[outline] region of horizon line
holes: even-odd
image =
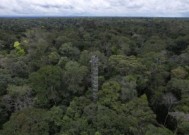
[[[6,16],[0,16],[0,18],[189,18],[189,17],[185,17],[179,16],[181,17],[177,16],[173,17],[174,16],[97,16],[99,15],[95,16],[91,15],[93,16],[82,15],[84,16],[78,16],[76,15],[74,16],[75,15],[71,16],[73,15],[67,16],[58,16],[56,15],[52,16],[54,15],[50,16],[52,15],[46,16],[43,15],[39,16],[34,16],[36,15],[29,16],[25,15],[27,16],[12,15],[14,16],[4,15]]]

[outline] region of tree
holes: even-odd
[[[65,56],[71,59],[77,59],[80,53],[80,50],[78,48],[74,47],[73,47],[72,43],[68,42],[70,43],[66,43],[62,44],[60,48],[59,49],[59,53],[63,56]]]
[[[115,81],[109,81],[105,82],[102,86],[102,90],[99,91],[99,103],[105,106],[110,106],[119,99],[120,93],[121,88],[119,83]]]
[[[147,133],[146,131],[145,135],[153,135],[151,134],[156,135],[174,135],[173,132],[172,132],[169,130],[163,127],[163,128],[152,126],[154,125],[149,125],[148,128]]]
[[[58,55],[57,51],[55,51],[51,52],[48,56],[49,63],[55,64],[54,65],[58,63],[60,58],[59,53]]]
[[[0,48],[2,51],[4,47],[5,49],[5,45],[4,41],[0,40]]]
[[[176,68],[172,70],[171,69],[171,74],[173,78],[175,78],[173,77],[180,79],[178,78],[183,79],[184,79],[188,76],[188,72],[182,67],[178,67]]]
[[[144,73],[145,67],[140,61],[140,59],[135,57],[136,56],[131,56],[117,55],[113,55],[111,56],[110,56],[108,61],[109,66],[113,69],[113,73],[116,74],[118,73],[123,76],[125,75],[141,73],[143,71]]]
[[[174,132],[176,134],[187,135],[189,131],[189,114],[184,113],[179,111],[174,111],[176,112],[170,112],[169,114],[172,118],[176,120],[177,126],[176,124],[176,128]]]
[[[31,108],[33,105],[33,98],[32,91],[30,87],[26,85],[20,86],[12,85],[8,85],[7,91],[8,96],[10,96],[12,104],[11,102],[11,104],[14,111],[19,111],[27,108]],[[6,99],[5,97],[4,101]],[[8,100],[10,100],[9,98]]]
[[[27,78],[29,73],[29,68],[27,64],[21,59],[21,60],[12,61],[12,63],[10,63],[9,68],[10,71],[13,77],[14,76],[23,78]]]
[[[137,81],[135,77],[134,79],[134,77],[130,75],[130,76],[123,77],[121,83],[121,100],[124,101],[128,101],[136,97],[137,97],[137,92],[136,88],[137,86],[136,81]]]
[[[23,48],[21,48],[21,46],[19,42],[17,40],[14,44],[14,48],[16,49],[16,53],[20,56],[26,55],[25,54],[25,52]]]
[[[55,134],[60,132],[61,127],[63,123],[63,122],[62,120],[65,112],[61,106],[53,106],[47,113],[47,121],[49,125],[49,134]]]
[[[87,118],[82,116],[84,108],[88,105],[90,104],[90,100],[84,97],[80,97],[78,98],[74,98],[70,103],[69,107],[68,107],[64,116],[62,120],[61,133],[66,134],[80,134],[85,131],[87,132],[91,130],[91,128],[89,124],[88,123]]]
[[[158,36],[152,36],[148,38],[148,39],[141,48],[140,50],[142,54],[144,54],[150,52],[159,52],[166,49],[166,42]]]
[[[185,95],[181,95],[185,93],[183,92],[187,92],[189,87],[189,80],[187,79],[182,79],[172,78],[168,83],[167,87],[172,91],[174,92],[178,91],[177,92],[181,94],[179,95],[178,96],[179,99],[182,98],[182,96],[187,96]]]
[[[73,94],[81,94],[83,91],[83,87],[81,87],[83,83],[83,81],[88,72],[88,71],[87,67],[80,65],[78,62],[74,61],[70,61],[66,63],[64,73],[63,71],[64,76],[63,77],[64,82],[67,87],[68,92]]]
[[[10,104],[10,102],[7,103],[9,104],[7,104],[2,101],[0,103],[0,129],[2,129],[2,125],[9,120],[10,115],[12,110],[9,108]],[[1,134],[1,130],[0,132]]]
[[[189,38],[189,35],[185,35],[185,36],[180,35],[178,36],[177,37],[175,41],[173,45],[172,43],[170,46],[169,45],[167,49],[170,51],[171,51],[176,54],[181,54],[181,52],[185,50],[188,46],[189,44],[189,40],[188,42]]]
[[[135,55],[138,48],[137,47],[134,40],[131,39],[125,36],[118,36],[114,35],[112,38],[111,44],[112,42],[111,49],[112,54],[117,55]]]
[[[35,28],[37,29],[31,29],[26,31],[25,33],[25,37],[23,38],[21,43],[22,43],[23,48],[25,48],[27,55],[24,57],[26,62],[28,62],[29,69],[32,73],[33,72],[44,66],[48,61],[46,53],[47,52],[51,42],[52,42],[50,37],[49,39],[49,32],[48,32],[44,30],[39,29]]]
[[[150,124],[154,124],[156,120],[155,117],[155,115],[149,106],[148,103],[146,95],[144,95],[139,98],[136,98],[127,103],[120,106],[122,109],[122,113],[120,114],[126,115],[127,126],[129,129],[128,133],[137,135],[144,134],[147,130],[148,125]],[[116,110],[119,111],[121,110]]]
[[[178,125],[178,134],[180,134],[187,135],[189,131],[189,121],[186,121],[185,120],[181,121]]]
[[[3,125],[3,129],[0,133],[4,135],[49,135],[49,127],[47,122],[45,121],[46,111],[41,109],[36,109],[32,108],[34,109],[27,109],[20,112],[15,113],[11,116],[10,120]]]
[[[160,135],[188,135],[189,131],[188,121],[189,115],[189,26],[189,21],[186,19],[176,19],[142,18],[138,19],[132,18],[111,18],[107,19],[103,18],[47,18],[7,19],[0,19],[0,130],[0,134],[5,135],[28,135],[32,134],[37,135],[147,135],[151,134]],[[96,56],[99,60],[98,65],[99,73],[93,79],[99,82],[98,98],[95,103],[92,101],[91,74],[91,56]]]
[[[69,37],[62,35],[60,36],[58,36],[55,40],[55,44],[58,49],[62,44],[63,44],[70,41]]]
[[[61,90],[62,80],[62,71],[60,67],[56,66],[45,66],[38,70],[38,71],[31,74],[29,80],[31,81],[31,85],[34,90],[34,91],[36,94],[36,104],[38,104],[40,106],[51,106],[57,104],[60,100],[60,98],[63,93],[62,88]]]
[[[11,80],[11,75],[5,70],[1,70],[0,68],[0,79],[1,77],[0,82],[0,96],[4,95],[5,93],[6,95],[6,91],[8,84],[11,82],[12,78]]]
[[[62,68],[64,68],[67,62],[69,62],[71,60],[67,57],[61,57],[58,63],[58,65]]]
[[[173,92],[176,96],[178,100],[179,99],[180,100],[178,105],[176,106],[175,110],[182,111],[188,113],[189,113],[189,109],[188,104],[189,106],[188,102],[189,98],[188,99],[189,91],[189,80],[187,79],[180,79],[172,78],[169,82],[167,86],[169,90]]]

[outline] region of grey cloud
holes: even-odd
[[[15,8],[11,9],[11,12],[15,13],[13,14],[24,15],[29,15],[38,14],[38,11],[36,11],[32,9],[29,7],[25,9],[17,9]]]
[[[24,10],[12,9],[11,11],[14,13],[19,14],[17,15],[23,14],[24,15],[28,15],[32,13]]]
[[[108,0],[109,3],[113,6],[119,6],[117,7],[124,6],[130,8],[134,8],[137,7],[135,8],[140,7],[144,5],[135,0],[116,0],[118,1],[114,0]]]
[[[49,9],[50,8],[61,8],[61,6],[59,5],[46,5],[48,4],[44,5],[37,4],[35,5],[40,7]]]
[[[5,7],[0,5],[0,10],[5,9],[7,8]]]
[[[79,15],[86,16],[90,15],[93,16],[97,15],[98,16],[102,16],[104,15],[109,16],[113,15],[114,16],[168,16],[173,16],[177,17],[182,16],[189,17],[189,0],[174,0],[176,1],[170,0],[126,0],[78,0],[55,0],[51,1],[43,0],[1,0],[0,11],[0,16],[3,15],[20,15],[24,14],[31,15],[56,15],[71,15],[75,16]]]
[[[131,4],[133,5],[128,5],[127,8],[132,9],[139,9],[143,7],[143,5],[141,4]]]
[[[116,7],[125,6],[127,2],[125,1],[127,0],[120,0],[114,1],[116,0],[108,0],[108,2],[109,2],[111,6]]]
[[[57,5],[43,4],[35,4],[36,6],[40,6],[39,7],[48,9],[53,8],[62,9],[60,8],[65,9],[71,9],[75,8],[71,5]]]
[[[183,12],[181,13],[182,17],[189,17],[189,11],[187,12]]]

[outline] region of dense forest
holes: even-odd
[[[0,135],[189,135],[189,19],[182,18],[92,18],[0,18]],[[95,101],[92,80],[92,68],[91,58],[94,56],[98,58],[97,65],[98,72],[97,75],[98,84]]]

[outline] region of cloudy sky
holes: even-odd
[[[130,16],[159,17],[189,17],[189,0],[0,0],[0,16]]]

